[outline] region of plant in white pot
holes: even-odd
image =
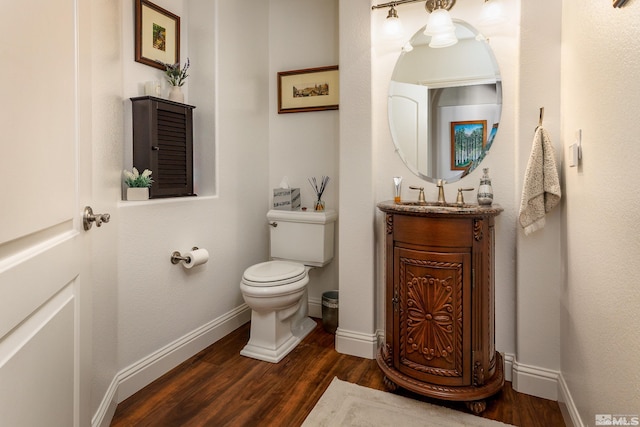
[[[149,189],[154,181],[151,177],[153,171],[146,169],[140,174],[138,170],[134,167],[132,171],[124,170],[125,184],[128,186],[127,191],[127,200],[132,201],[149,200]]]
[[[163,63],[165,70],[165,74],[167,81],[171,87],[169,92],[168,99],[174,101],[184,103],[184,95],[181,90],[181,88],[184,84],[188,76],[187,71],[190,65],[189,57],[183,68],[180,67],[180,63],[170,64]]]

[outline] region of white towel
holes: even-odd
[[[527,167],[524,183],[519,216],[519,221],[526,235],[544,227],[545,223],[545,215],[561,200],[561,189],[555,161],[555,151],[547,131],[540,126],[536,129],[531,153]]]

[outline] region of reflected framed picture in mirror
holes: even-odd
[[[339,106],[339,76],[338,66],[330,66],[297,70],[278,72],[278,114],[289,113],[328,110],[337,110]]]
[[[451,140],[451,170],[465,170],[476,161],[484,156],[485,146],[487,139],[487,120],[476,120],[474,121],[463,121],[451,122],[450,136]]]
[[[136,0],[135,7],[135,61],[163,70],[166,68],[163,64],[175,64],[180,62],[180,17],[146,0]]]

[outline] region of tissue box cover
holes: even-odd
[[[273,205],[273,209],[284,210],[294,210],[299,209],[301,205],[300,190],[299,188],[274,188]]]

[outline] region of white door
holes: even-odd
[[[89,2],[77,0],[2,1],[0,60],[3,69],[2,110],[0,118],[0,425],[13,427],[62,426],[85,426],[90,424],[89,404],[91,353],[91,322],[90,237],[92,233],[103,232],[109,225],[84,231],[81,217],[83,208],[90,202],[91,153],[90,26]]]
[[[405,162],[410,165],[416,165],[416,171],[426,176],[434,176],[431,169],[432,159],[431,146],[428,141],[429,98],[429,89],[425,86],[392,81],[390,85],[390,93],[388,99],[388,108],[393,118],[390,122],[391,132],[395,143]]]

